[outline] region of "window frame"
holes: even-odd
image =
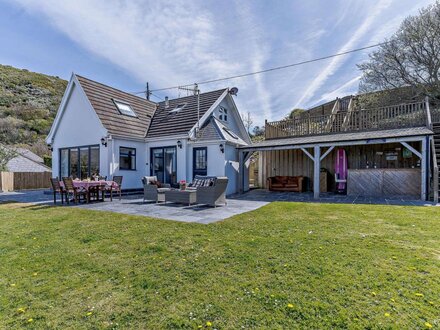
[[[91,167],[90,169],[91,161],[91,148],[98,148],[98,162],[99,172],[101,171],[100,166],[100,161],[101,157],[100,150],[100,144],[94,144],[92,145],[84,145],[80,146],[68,147],[59,148],[58,151],[59,158],[58,161],[58,172],[60,179],[62,178],[61,174],[62,170],[61,168],[62,152],[67,149],[67,172],[68,172],[67,176],[70,177],[71,175],[71,163],[72,159],[70,150],[76,150],[77,154],[76,160],[79,177],[81,180],[81,154],[80,150],[86,148],[88,149],[87,154],[88,158],[87,163],[87,177],[91,178]]]
[[[128,102],[126,102],[116,99],[112,99],[113,102],[120,114],[126,116],[136,118],[138,117],[136,113],[132,107]],[[124,105],[128,107],[130,107],[129,108],[133,114],[129,114],[125,112],[121,111],[121,110],[118,104]]]
[[[137,151],[135,147],[131,147],[121,146],[119,148],[119,170],[128,171],[136,171],[137,169]],[[130,162],[132,158],[131,157],[134,157],[134,168],[126,168],[121,167],[121,153],[121,149],[125,149],[134,150],[134,155],[129,156],[131,155],[128,153],[122,153],[122,154],[128,156],[126,157],[130,157],[130,158]]]
[[[222,106],[219,106],[219,120],[226,122],[228,122],[228,109]]]

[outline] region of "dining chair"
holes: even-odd
[[[50,180],[54,198],[54,204],[56,204],[56,196],[58,192],[60,195],[62,205],[64,202],[64,194],[65,192],[63,187],[62,187],[58,178],[51,178]]]
[[[112,202],[112,199],[113,191],[118,192],[119,192],[119,198],[121,201],[122,184],[123,176],[113,176],[113,180],[111,180],[117,184],[117,187],[115,187],[111,186],[110,191],[110,199]]]
[[[68,204],[70,203],[69,196],[70,192],[73,196],[75,204],[76,203],[78,203],[82,197],[88,201],[88,192],[85,190],[74,186],[73,179],[70,177],[64,177],[62,178],[64,185],[66,199]]]

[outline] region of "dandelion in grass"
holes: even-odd
[[[372,296],[376,296],[377,294],[377,293],[373,291],[372,293],[371,291],[371,294]]]
[[[34,321],[33,318],[30,318],[26,321],[29,323],[33,322]]]
[[[415,293],[415,296],[419,297],[423,297],[425,296],[421,293]]]
[[[87,316],[91,316],[93,313],[90,311],[86,313]]]
[[[15,287],[16,285],[17,284],[13,283],[9,285],[12,287]]]
[[[425,324],[425,328],[430,329],[433,327],[432,324],[428,323],[430,322],[425,322],[424,326]]]
[[[19,313],[24,313],[25,312],[25,308],[21,307],[22,308],[18,308],[17,311]]]
[[[207,327],[211,327],[212,326],[212,322],[208,321],[207,320],[206,325]]]
[[[290,303],[288,305],[287,303],[287,307],[290,309],[293,309],[294,307],[294,305]]]
[[[384,313],[385,318],[386,317],[390,317],[390,313]]]
[[[33,276],[37,276],[38,274],[39,273],[35,272],[34,271]]]

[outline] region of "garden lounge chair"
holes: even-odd
[[[73,183],[73,179],[70,177],[64,177],[62,178],[64,185],[64,189],[67,202],[69,204],[70,202],[69,198],[69,194],[73,194],[73,199],[75,203],[78,203],[82,197],[87,200],[88,198],[88,193],[87,191],[80,188],[75,187]]]
[[[156,183],[157,183],[157,177],[155,176],[146,176],[142,178],[142,181],[144,189],[144,202],[148,200],[153,201],[157,202],[155,203],[161,202],[165,202],[165,197],[164,192],[170,190],[170,185],[168,184],[161,184],[161,187],[158,187]]]
[[[197,175],[194,179],[193,183],[190,185],[189,189],[196,189],[197,191],[196,204],[205,204],[216,207],[219,204],[227,205],[226,198],[226,190],[228,182],[228,177],[219,177],[199,176]]]
[[[53,193],[54,199],[54,204],[56,204],[56,197],[57,193],[59,193],[61,198],[61,202],[63,205],[64,201],[64,197],[65,191],[63,188],[60,184],[60,182],[58,178],[52,178],[50,179]]]

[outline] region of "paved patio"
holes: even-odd
[[[106,202],[74,205],[70,203],[71,207],[75,207],[100,211],[107,211],[125,214],[139,215],[184,222],[190,222],[206,224],[223,220],[232,216],[257,209],[271,202],[277,201],[296,202],[325,203],[366,204],[407,205],[417,206],[432,205],[432,202],[424,202],[411,197],[397,196],[390,198],[350,197],[344,195],[326,194],[321,194],[321,198],[318,200],[313,199],[313,193],[270,192],[266,190],[256,189],[241,195],[230,196],[227,200],[227,205],[215,208],[206,206],[187,206],[171,203],[165,203],[158,204],[149,202],[144,203],[141,195],[133,195],[125,196],[120,200],[116,198],[111,203],[107,198]],[[13,201],[25,203],[32,203],[53,205],[52,195],[45,193],[41,190],[32,191],[0,193],[0,202]]]

